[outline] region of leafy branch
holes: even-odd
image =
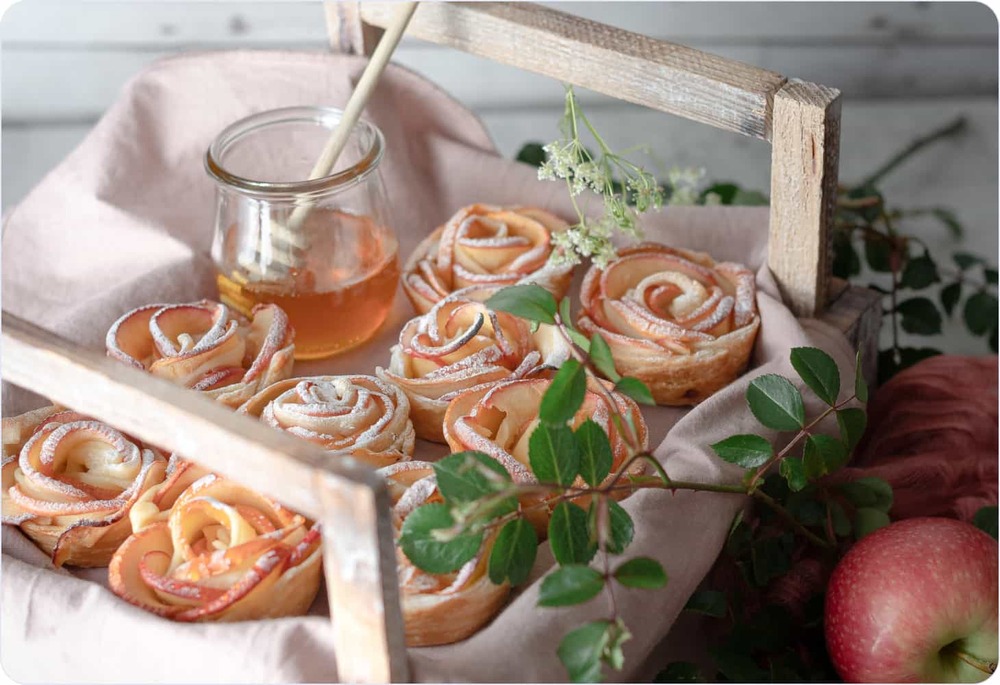
[[[656,559],[641,556],[617,560],[627,549],[634,535],[634,521],[617,500],[641,489],[705,491],[751,497],[784,521],[790,531],[823,551],[834,547],[822,521],[805,521],[770,492],[767,479],[776,468],[789,491],[817,490],[821,478],[842,466],[864,430],[865,412],[849,404],[868,398],[864,378],[857,372],[852,395],[840,401],[840,373],[835,361],[816,348],[795,348],[790,361],[803,383],[828,406],[818,417],[808,420],[801,393],[790,380],[774,373],[753,378],[745,395],[749,409],[762,425],[776,431],[795,431],[794,437],[779,451],[761,435],[734,435],[711,446],[720,458],[747,470],[741,484],[681,481],[671,478],[665,465],[639,443],[636,429],[620,411],[612,392],[616,391],[644,403],[653,403],[648,389],[639,380],[618,375],[608,345],[598,333],[588,339],[572,326],[567,299],[558,303],[547,290],[531,284],[506,287],[486,302],[490,308],[558,328],[572,349],[572,355],[554,374],[540,404],[538,425],[529,437],[528,461],[538,483],[515,483],[499,463],[479,451],[452,454],[433,465],[443,503],[424,504],[405,518],[400,543],[404,552],[415,565],[431,573],[451,573],[479,555],[488,555],[488,574],[492,583],[517,585],[525,582],[535,561],[540,534],[547,536],[558,567],[541,581],[539,606],[568,606],[595,600],[603,591],[607,601],[607,617],[576,628],[563,637],[557,653],[574,683],[600,680],[603,666],[620,670],[624,662],[623,644],[631,637],[618,608],[617,593],[637,589],[656,589],[667,585],[667,573]],[[588,387],[603,397],[628,448],[628,455],[615,470],[610,436],[596,421],[579,415]],[[840,428],[839,439],[817,432],[820,422],[835,415]],[[851,484],[860,492],[889,487],[860,483]],[[636,465],[644,461],[653,475],[636,473]],[[882,498],[879,511],[888,511]]]

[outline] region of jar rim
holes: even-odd
[[[205,166],[208,173],[218,182],[230,188],[260,195],[300,195],[339,190],[362,180],[376,170],[384,152],[384,137],[378,127],[364,119],[359,119],[354,126],[371,134],[371,142],[365,154],[353,165],[336,173],[314,179],[286,182],[261,181],[247,178],[228,171],[221,163],[222,155],[229,146],[245,135],[270,126],[295,122],[307,122],[325,126],[332,132],[343,115],[343,111],[337,108],[320,106],[294,106],[267,110],[240,119],[229,125],[216,136],[205,154]]]

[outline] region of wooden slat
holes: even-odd
[[[862,372],[869,384],[874,387],[876,383],[879,334],[882,322],[882,296],[877,291],[855,286],[847,286],[831,303],[821,317],[823,321],[830,324],[845,334],[852,346],[862,354]],[[835,288],[844,283],[838,279],[833,279]]]
[[[829,260],[831,231],[837,191],[840,127],[840,92],[834,88],[794,80],[779,91],[774,100],[771,176],[771,200],[768,263],[777,280],[786,304],[799,316],[812,316],[822,311],[827,299],[830,270]]]
[[[419,7],[408,30],[409,35],[448,46],[635,103],[750,136],[769,139],[771,99],[785,81],[782,75],[718,56],[597,23],[529,3],[492,3],[426,2]],[[363,3],[360,8],[363,21],[384,28],[392,18],[392,3]]]

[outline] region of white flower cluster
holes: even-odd
[[[706,175],[705,168],[687,168],[673,167],[668,174],[668,180],[672,190],[667,204],[672,206],[691,205],[697,204],[702,186]]]

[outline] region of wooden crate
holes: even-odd
[[[645,106],[772,142],[769,263],[787,304],[797,315],[819,317],[843,331],[868,361],[867,375],[872,378],[881,312],[878,293],[849,286],[830,277],[829,249],[837,182],[840,94],[835,88],[789,79],[772,72],[525,3],[426,3],[417,10],[408,33]],[[351,460],[329,460],[319,447],[281,433],[192,392],[106,358],[102,353],[80,348],[19,318],[3,313],[3,378],[169,450],[198,457],[202,465],[262,492],[323,523],[324,533],[324,565],[333,621],[334,643],[340,679],[353,682],[406,681],[408,674],[387,488],[376,472]],[[325,9],[333,48],[358,53],[370,50],[393,13],[389,3],[328,2]]]

